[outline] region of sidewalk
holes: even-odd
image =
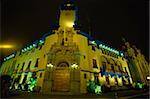
[[[50,99],[48,98],[57,99],[55,98],[60,99],[73,99],[77,98],[79,99],[79,98],[83,99],[87,98],[98,99],[107,99],[105,98],[110,99],[110,98],[113,99],[117,98],[120,99],[126,99],[142,95],[147,94],[147,95],[149,94],[148,91],[140,90],[122,90],[124,91],[119,91],[113,92],[103,93],[100,95],[90,94],[74,95],[51,95],[47,94],[35,93],[21,92],[17,93],[19,92],[14,93],[14,96],[12,96],[8,99],[16,99],[20,98],[27,99],[35,99],[33,98],[40,99]]]

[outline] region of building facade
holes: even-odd
[[[5,58],[1,68],[1,74],[6,74],[10,75],[13,79],[12,86],[16,86],[14,87],[17,88],[21,85],[23,86],[31,80],[31,78],[36,78],[36,87],[40,87],[40,92],[44,93],[53,94],[76,94],[87,93],[87,81],[91,80],[108,87],[112,86],[117,87],[132,84],[132,80],[128,66],[127,62],[122,51],[119,51],[99,41],[94,39],[85,33],[76,28],[75,29],[76,15],[76,7],[70,3],[66,3],[61,7],[60,12],[59,23],[59,27],[46,34],[40,39],[30,44],[18,51]]]
[[[125,53],[127,61],[129,68],[129,69],[131,73],[131,77],[133,78],[133,82],[137,82],[135,83],[139,82],[143,83],[149,86],[149,78],[148,80],[149,75],[150,67],[149,69],[149,64],[146,60],[144,55],[143,55],[139,49],[137,49],[135,45],[130,45],[130,43],[125,41],[124,39],[124,45],[123,49]]]

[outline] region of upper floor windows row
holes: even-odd
[[[30,69],[32,62],[33,61],[29,61],[27,66],[25,66],[25,62],[21,63],[23,64],[18,64],[16,68],[18,71],[19,68],[19,66],[21,71],[26,70],[30,70]],[[37,69],[39,62],[39,58],[37,58],[35,64],[34,68],[35,66]],[[21,66],[21,67],[20,68],[20,66]]]

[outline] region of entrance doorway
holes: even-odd
[[[53,84],[53,89],[52,87],[53,91],[65,92],[69,91],[70,87],[70,77],[69,64],[66,62],[63,62],[59,63],[54,71],[53,75],[54,79]]]

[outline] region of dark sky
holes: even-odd
[[[132,44],[136,45],[147,58],[149,55],[149,25],[148,0],[75,0],[78,7],[79,20],[81,25],[81,30],[87,32],[89,31],[89,26],[91,29],[92,33],[92,37],[112,46],[115,48],[121,48],[121,38],[124,37]],[[15,45],[16,47],[13,49],[9,49],[1,50],[2,54],[0,55],[2,56],[10,54],[14,51],[18,50],[23,47],[23,46],[32,42],[40,38],[45,33],[49,31],[52,24],[56,23],[57,20],[58,22],[58,7],[62,4],[64,0],[1,0],[2,11],[1,22],[1,43],[10,43]]]

